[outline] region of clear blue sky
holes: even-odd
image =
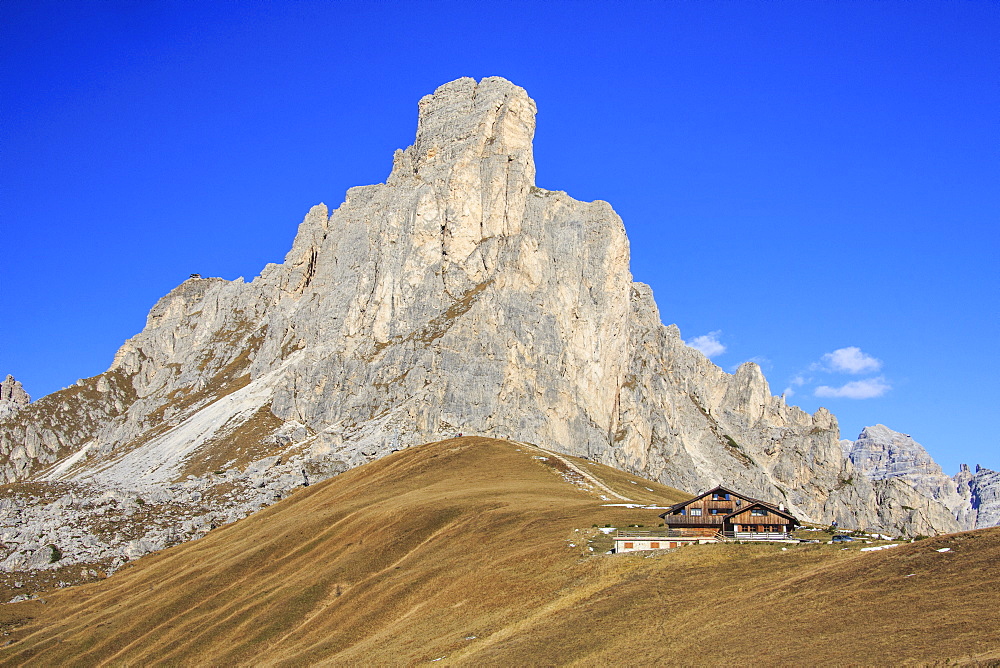
[[[0,5],[0,203],[2,246],[0,373],[13,373],[35,398],[106,369],[120,343],[140,330],[152,303],[192,273],[253,278],[267,262],[281,261],[307,208],[318,201],[339,205],[346,187],[384,181],[394,151],[414,138],[417,99],[456,77],[501,75],[526,88],[539,107],[536,147],[538,185],[586,200],[607,199],[623,218],[631,240],[633,276],[652,285],[665,323],[678,323],[686,340],[719,341],[713,360],[728,370],[747,359],[759,359],[775,393],[791,388],[789,401],[811,411],[824,404],[838,416],[845,438],[879,421],[916,437],[951,474],[961,461],[1000,469],[998,350],[1000,323],[1000,2],[375,2],[58,2],[5,0]]]

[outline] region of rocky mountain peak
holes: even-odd
[[[744,413],[754,422],[759,421],[763,416],[772,399],[769,386],[759,366],[753,362],[745,362],[737,368],[727,393],[726,402],[733,410]]]
[[[922,475],[944,475],[941,467],[936,464],[924,447],[907,434],[895,431],[882,424],[865,427],[853,444],[849,455],[856,469],[874,479],[881,479],[905,474]]]
[[[80,495],[119,494],[150,506],[184,498],[199,528],[233,520],[301,485],[415,445],[450,437],[459,432],[522,441],[590,459],[692,492],[720,483],[785,506],[803,519],[921,534],[955,528],[946,508],[896,481],[863,480],[842,455],[836,418],[822,407],[811,415],[773,395],[758,365],[749,362],[730,375],[683,341],[676,326],[663,326],[650,287],[632,280],[625,225],[606,201],[581,202],[562,192],[535,188],[532,148],[536,106],[523,89],[501,78],[453,80],[420,101],[416,141],[397,153],[387,182],[351,188],[338,208],[318,204],[309,210],[283,263],[269,265],[251,282],[191,277],[154,304],[143,331],[122,344],[109,371],[35,402],[0,424],[0,479],[80,486]],[[163,545],[178,527],[171,509],[149,545]],[[878,469],[882,436],[874,429],[865,467]],[[78,524],[81,518],[59,515],[59,526]]]
[[[414,176],[429,181],[447,176],[474,163],[490,163],[489,173],[500,167],[507,169],[514,179],[528,186],[534,186],[534,168],[532,143],[535,127],[536,105],[523,89],[500,77],[488,77],[477,83],[474,79],[466,77],[442,85],[434,93],[420,99],[417,134],[414,144],[404,152],[402,164],[398,159],[394,171],[408,167]]]
[[[974,475],[967,464],[962,464],[958,473],[953,477],[947,476],[922,445],[916,442],[910,435],[898,432],[880,424],[864,428],[855,442],[844,441],[845,453],[857,471],[873,481],[902,480],[922,494],[943,504],[953,515],[959,528],[969,529],[1000,524],[1000,474],[977,466]]]

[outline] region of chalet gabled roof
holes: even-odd
[[[739,493],[719,485],[687,500],[673,505],[667,508],[665,512],[658,516],[664,518],[676,511],[709,495],[718,492],[727,493],[751,504],[761,504],[777,512],[778,509],[776,505]],[[750,506],[746,506],[740,509],[744,509]]]
[[[745,506],[743,506],[735,510],[724,517],[724,520],[728,520],[737,515],[745,512],[755,507],[764,507],[768,512],[782,516],[792,521],[793,523],[798,524],[798,520],[787,511],[782,510],[768,503],[760,501],[755,501]]]

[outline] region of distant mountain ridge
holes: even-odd
[[[974,475],[965,464],[954,477],[946,475],[921,444],[908,435],[879,424],[864,428],[856,441],[842,441],[845,452],[855,469],[872,480],[901,479],[924,495],[946,506],[964,530],[1000,525],[1000,473],[978,466]]]
[[[411,446],[463,433],[509,438],[584,457],[693,493],[720,484],[786,506],[802,519],[914,535],[960,529],[949,506],[916,490],[900,476],[860,476],[841,450],[836,418],[823,408],[810,415],[773,395],[758,365],[747,362],[730,375],[682,341],[676,325],[664,326],[650,288],[632,280],[625,226],[606,201],[585,202],[536,186],[532,147],[536,105],[523,89],[499,77],[450,81],[420,101],[415,144],[397,151],[386,183],[352,188],[336,210],[319,203],[308,212],[283,263],[267,265],[253,281],[191,278],[160,299],[150,312],[144,330],[124,343],[108,371],[19,408],[0,423],[0,475],[5,482],[49,485],[57,505],[27,493],[8,503],[9,569],[47,562],[47,544],[57,545],[66,559],[127,557],[192,537],[272,503],[296,488]],[[149,532],[124,539],[97,520],[112,512],[149,522]],[[63,531],[68,524],[93,527],[80,533]]]

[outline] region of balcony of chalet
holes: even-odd
[[[665,524],[672,526],[693,526],[716,525],[722,527],[725,515],[719,514],[717,515],[669,515],[664,517]]]
[[[750,541],[754,542],[763,541],[776,541],[794,543],[800,542],[788,533],[780,532],[756,532],[734,531],[723,531],[722,538],[729,541]]]

